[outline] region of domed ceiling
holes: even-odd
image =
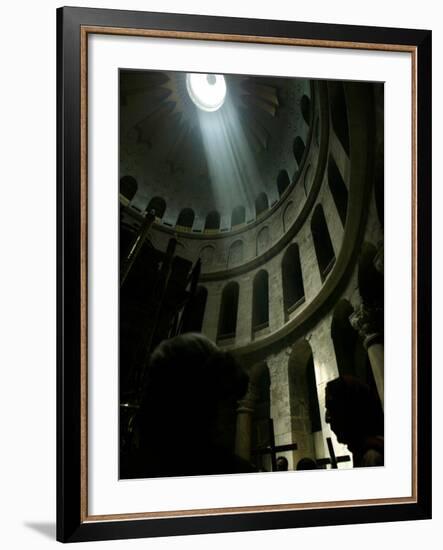
[[[221,216],[221,228],[230,229],[232,210],[240,206],[245,208],[245,222],[252,221],[256,215],[255,202],[260,193],[266,193],[269,205],[278,201],[277,176],[281,170],[286,170],[291,180],[298,167],[293,152],[294,139],[298,136],[306,143],[308,128],[306,116],[302,116],[302,102],[311,96],[309,80],[235,75],[193,75],[182,73],[122,70],[120,74],[120,177],[131,176],[137,181],[137,192],[132,201],[133,206],[143,211],[153,197],[161,197],[167,203],[162,222],[173,227],[181,210],[189,207],[195,212],[194,231],[202,230],[207,214],[216,210]],[[204,102],[205,88],[220,94],[210,111],[199,107],[199,88],[192,89],[192,82],[203,86],[202,97]]]

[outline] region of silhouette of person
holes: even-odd
[[[277,465],[277,471],[288,471],[288,460],[283,456],[279,456],[276,461]]]
[[[384,465],[384,421],[382,409],[379,401],[369,387],[353,376],[341,376],[327,383],[325,393],[326,416],[325,420],[329,423],[339,442],[347,445],[353,456],[354,467],[378,466]]]
[[[318,469],[318,466],[316,461],[311,458],[307,457],[304,457],[298,461],[296,468],[296,470],[313,470]]]
[[[237,401],[247,392],[248,376],[230,353],[222,351],[211,341],[201,334],[188,333],[163,341],[154,351],[149,361],[142,403],[136,421],[140,445],[121,455],[121,478],[133,478],[216,474],[254,471],[250,463],[235,455],[234,448]]]

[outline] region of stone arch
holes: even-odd
[[[281,197],[289,186],[290,184],[290,179],[287,171],[285,170],[281,170],[278,175],[277,178],[277,185],[279,196]]]
[[[129,201],[131,201],[137,192],[138,186],[136,179],[132,176],[126,175],[121,178],[120,181],[119,193],[125,197]]]
[[[349,129],[348,117],[345,93],[343,83],[339,81],[329,81],[328,86],[330,100],[331,116],[332,126],[336,135],[348,156],[350,152]]]
[[[163,218],[164,214],[166,210],[166,202],[163,198],[156,196],[151,199],[146,209],[148,213],[149,212],[153,210],[155,213],[156,218],[160,218],[159,219]]]
[[[328,162],[328,183],[335,205],[343,226],[344,227],[346,222],[348,202],[348,191],[339,169],[336,164],[334,159],[330,154]]]
[[[218,329],[218,339],[227,339],[235,337],[237,328],[238,302],[239,300],[239,284],[236,282],[229,282],[224,288],[222,293]]]
[[[177,220],[176,225],[187,228],[191,229],[193,225],[195,217],[195,215],[194,211],[190,208],[184,208],[186,209],[182,209],[179,215]]]
[[[257,248],[256,252],[257,256],[261,255],[262,254],[266,251],[267,251],[269,247],[270,239],[269,226],[264,226],[266,227],[261,228],[257,235],[257,241],[256,248]]]
[[[335,262],[335,255],[322,205],[318,204],[315,208],[311,220],[311,228],[318,265],[322,281],[324,281],[331,270]]]
[[[216,211],[212,211],[207,214],[205,222],[205,230],[218,230],[220,227],[220,214]]]
[[[188,303],[183,315],[182,326],[181,333],[190,332],[201,332],[202,328],[206,305],[208,293],[207,289],[204,286],[198,285],[195,293]]]
[[[253,333],[269,326],[269,276],[267,270],[261,270],[256,273],[253,282],[253,296],[252,319],[252,327]]]
[[[245,223],[245,218],[246,214],[245,211],[245,207],[241,205],[239,205],[234,208],[232,212],[231,219],[231,225],[232,227]]]
[[[286,317],[290,314],[305,301],[305,294],[300,257],[299,248],[296,243],[292,243],[286,250],[282,262],[282,275],[283,297],[284,308]]]
[[[292,437],[297,443],[297,450],[293,451],[294,466],[301,458],[308,457],[314,459],[316,458],[315,440],[314,433],[321,431],[321,419],[312,349],[306,339],[300,339],[293,346],[289,357],[288,368],[289,396]]]
[[[264,212],[269,209],[269,203],[268,198],[265,192],[261,192],[257,197],[255,201],[255,203],[256,217],[257,217]]]
[[[229,251],[228,260],[228,268],[242,263],[244,255],[244,245],[242,240],[235,240],[230,247]]]

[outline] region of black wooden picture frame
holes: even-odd
[[[423,519],[431,518],[431,31],[421,30],[232,18],[68,7],[57,9],[57,281],[57,540],[64,542],[255,530]],[[413,213],[413,304],[416,313],[413,317],[413,338],[416,366],[413,382],[413,495],[409,498],[377,503],[340,506],[335,503],[319,507],[284,507],[280,509],[230,510],[182,515],[139,517],[123,516],[115,518],[88,517],[87,486],[87,402],[86,339],[87,269],[85,246],[87,235],[87,189],[85,183],[87,171],[86,124],[85,60],[87,56],[85,41],[89,32],[159,36],[216,40],[257,42],[409,52],[413,59]]]

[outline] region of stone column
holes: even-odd
[[[247,461],[251,461],[251,446],[252,424],[252,418],[254,410],[254,401],[249,391],[245,398],[238,402],[236,429],[235,448],[236,454]]]
[[[221,301],[221,287],[218,285],[208,285],[208,294],[202,326],[202,333],[216,343]]]
[[[379,319],[382,319],[382,312],[381,308],[367,306],[362,303],[349,318],[352,326],[359,334],[362,339],[365,349],[367,350],[372,370],[377,389],[383,409],[384,409],[384,352],[383,337]]]
[[[282,290],[283,286],[282,277],[281,262],[274,259],[274,261],[268,265],[269,281],[269,325],[271,332],[273,332],[281,328],[285,322],[283,300]]]
[[[276,355],[267,359],[271,380],[270,393],[271,417],[273,419],[275,440],[276,445],[293,444],[292,422],[290,404],[288,366],[289,353],[285,350]],[[293,469],[294,465],[293,452],[289,451],[281,453],[287,457],[289,464],[289,469]]]
[[[250,276],[247,276],[239,280],[239,298],[237,316],[236,341],[236,345],[243,345],[249,343],[252,337],[252,302],[253,284]]]

